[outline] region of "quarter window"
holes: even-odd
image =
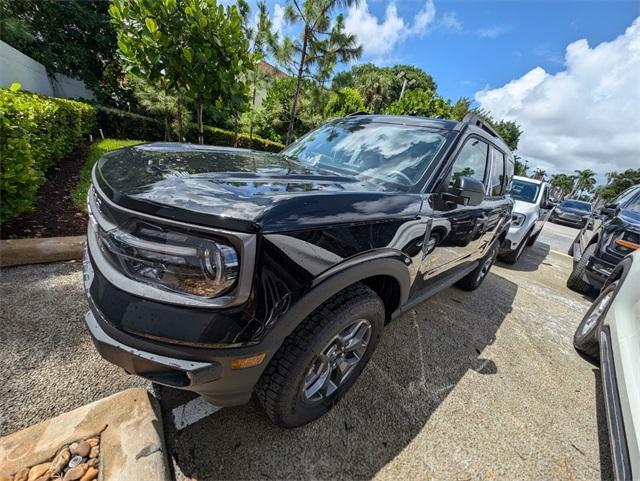
[[[453,166],[452,174],[449,185],[453,185],[458,177],[464,176],[474,178],[480,181],[484,181],[487,166],[488,144],[476,138],[469,138],[462,148]]]
[[[491,175],[489,185],[489,196],[501,196],[503,191],[504,169],[504,154],[491,146]]]

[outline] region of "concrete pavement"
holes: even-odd
[[[495,266],[482,288],[470,293],[450,287],[389,325],[373,358],[350,393],[325,418],[297,430],[281,430],[271,425],[255,404],[220,410],[178,430],[172,421],[174,409],[190,401],[194,396],[169,389],[158,390],[165,423],[165,435],[178,479],[345,479],[578,479],[591,480],[610,479],[610,463],[598,371],[575,354],[571,342],[574,329],[590,302],[565,287],[571,258],[550,252],[548,245],[540,242],[527,250],[515,266]],[[103,396],[133,386],[151,387],[143,380],[129,376],[102,360],[94,350],[81,318],[85,311],[79,263],[2,269],[1,282],[0,366],[7,380],[0,384],[0,434],[5,434]]]

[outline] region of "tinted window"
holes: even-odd
[[[516,200],[519,200],[530,203],[535,203],[539,193],[541,185],[536,183],[523,180],[519,179],[514,179],[511,192],[511,197]]]
[[[488,144],[477,139],[473,138],[467,140],[460,152],[454,164],[450,184],[452,185],[458,177],[463,176],[472,177],[480,181],[484,181],[487,163],[488,148]]]
[[[515,164],[512,158],[508,158],[506,164],[506,176],[507,176],[505,189],[505,193],[509,193],[511,191],[512,187],[513,179],[515,168]]]
[[[344,171],[357,177],[365,176],[408,186],[414,185],[419,181],[446,141],[445,135],[424,127],[379,123],[368,120],[353,121],[344,120],[327,124],[313,131],[282,151],[282,155],[294,158],[304,164]]]
[[[626,206],[624,208],[635,213],[640,213],[640,194],[639,194]],[[635,191],[638,192],[640,191]]]
[[[575,209],[582,210],[588,212],[592,211],[591,210],[591,206],[590,204],[585,202],[568,200],[569,201],[563,201],[560,205],[560,207],[570,208]]]
[[[498,196],[502,195],[503,190],[502,186],[504,177],[504,154],[491,146],[491,175],[489,183],[489,196]]]
[[[639,191],[636,187],[630,187],[632,188],[628,189],[619,195],[613,202],[617,204],[623,204]]]

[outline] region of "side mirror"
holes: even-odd
[[[456,177],[454,184],[449,189],[449,193],[453,198],[451,200],[461,205],[470,206],[476,206],[481,204],[485,196],[485,188],[483,182],[471,177],[464,176]]]
[[[600,213],[603,215],[609,216],[613,216],[617,215],[619,208],[618,204],[614,203],[607,203],[601,208]]]
[[[548,210],[552,209],[558,204],[552,201],[543,202],[543,203],[541,207]]]

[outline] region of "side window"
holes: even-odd
[[[460,151],[452,169],[452,174],[449,185],[453,185],[457,178],[463,176],[472,177],[480,181],[484,181],[487,167],[488,144],[476,138],[469,138]]]
[[[490,196],[498,196],[502,195],[503,191],[504,169],[504,154],[491,146],[491,174],[488,191]]]
[[[631,198],[637,193],[639,192],[635,186],[634,186],[620,194],[613,202],[621,206]]]
[[[635,213],[640,213],[640,191],[636,190],[637,196],[624,208]]]
[[[506,172],[505,193],[507,194],[511,192],[512,184],[515,171],[515,163],[512,157],[508,157],[506,163]]]

